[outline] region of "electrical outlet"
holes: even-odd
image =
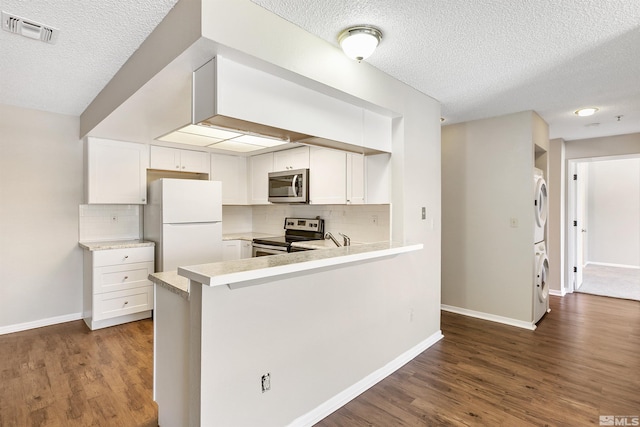
[[[265,373],[267,374],[262,375],[261,379],[261,383],[262,391],[263,393],[270,390],[271,386],[270,381],[270,373]]]

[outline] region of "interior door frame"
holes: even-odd
[[[588,230],[587,218],[585,213],[583,218],[584,224],[573,225],[573,221],[578,220],[578,203],[577,199],[578,189],[578,183],[582,182],[585,186],[589,186],[585,175],[581,181],[579,177],[577,182],[573,178],[574,174],[581,174],[586,175],[586,164],[596,161],[603,160],[618,160],[636,158],[640,158],[640,154],[629,154],[627,155],[622,155],[602,156],[589,158],[571,159],[567,159],[567,174],[565,178],[567,199],[566,212],[566,251],[565,276],[566,292],[571,293],[577,290],[577,281],[581,276],[581,271],[583,260],[578,260],[579,252],[577,249],[578,243],[578,233],[583,234],[582,229]],[[583,243],[586,247],[586,242],[587,236],[583,236]],[[589,191],[585,187],[585,194]],[[578,270],[574,273],[574,266]]]

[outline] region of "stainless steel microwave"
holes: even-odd
[[[268,200],[273,203],[309,203],[309,169],[298,169],[276,172],[272,172],[268,174]]]

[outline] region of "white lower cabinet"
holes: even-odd
[[[245,240],[224,240],[223,243],[223,261],[235,260],[248,258],[252,258],[252,242]]]
[[[84,282],[83,315],[86,324],[93,330],[150,317],[153,306],[153,285],[148,279],[148,275],[154,272],[154,246],[149,246],[123,249],[110,249],[90,251],[84,250]]]

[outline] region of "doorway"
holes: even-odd
[[[591,293],[621,298],[640,299],[640,156],[634,155],[573,160],[569,160],[568,169],[567,243],[568,267],[566,274],[567,291]]]

